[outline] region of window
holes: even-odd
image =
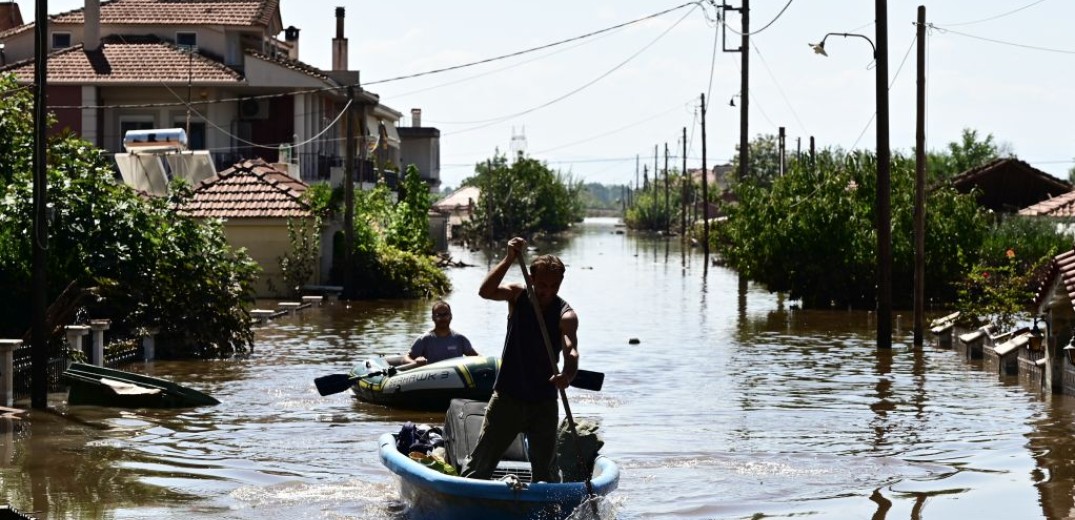
[[[52,32],[52,49],[62,49],[66,48],[71,47],[71,34],[68,32]]]
[[[203,122],[192,122],[187,133],[188,143],[187,148],[190,150],[206,150],[206,124]],[[174,120],[173,127],[186,130],[186,118]]]
[[[176,32],[176,44],[181,47],[185,47],[193,50],[197,48],[197,33],[193,32]]]

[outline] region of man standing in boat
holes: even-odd
[[[439,300],[432,305],[432,317],[434,328],[416,339],[409,352],[404,358],[404,364],[413,364],[419,366],[443,360],[466,355],[471,356],[479,355],[472,346],[468,338],[450,328],[452,317],[451,307],[446,302]]]
[[[550,360],[533,306],[529,304],[526,286],[519,284],[502,284],[505,275],[528,243],[517,236],[509,241],[505,257],[488,273],[479,290],[479,294],[483,299],[509,302],[509,314],[501,367],[486,412],[479,439],[470,458],[461,471],[463,477],[488,479],[504,452],[520,432],[526,433],[533,481],[560,482],[559,472],[555,464],[558,420],[558,392],[569,385],[577,372],[579,359],[577,344],[578,317],[569,304],[557,296],[566,270],[560,259],[553,255],[540,255],[531,260],[530,271],[534,291],[537,297],[556,358],[563,354],[563,371],[558,375]]]

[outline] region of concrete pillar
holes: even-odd
[[[110,319],[94,319],[90,321],[90,328],[93,334],[93,344],[90,359],[90,363],[97,366],[104,366],[104,332],[110,328]]]
[[[13,385],[14,376],[13,365],[13,353],[15,349],[22,346],[22,341],[13,339],[0,339],[0,406],[9,407],[13,405],[14,398]]]
[[[155,337],[159,332],[159,328],[151,328],[146,330],[146,336],[144,336],[142,341],[144,352],[144,361],[153,361],[155,358]]]
[[[90,331],[90,327],[85,325],[69,325],[65,326],[66,334],[66,339],[68,346],[68,350],[74,352],[79,352],[84,354],[82,337],[88,335]],[[65,371],[70,365],[70,355],[65,356]]]

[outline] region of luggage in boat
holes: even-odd
[[[446,415],[443,433],[449,463],[461,469],[469,459],[480,435],[486,409],[487,402],[463,399],[452,399]],[[510,473],[522,477],[528,482],[531,472],[524,441],[524,434],[520,433],[501,457],[501,461],[491,478],[497,479]]]

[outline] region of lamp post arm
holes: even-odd
[[[873,56],[876,60],[877,54],[876,47],[872,40],[868,37],[864,35],[855,33],[827,33],[822,40],[822,45],[829,36],[854,37],[863,39],[867,41],[870,45],[873,52]]]

